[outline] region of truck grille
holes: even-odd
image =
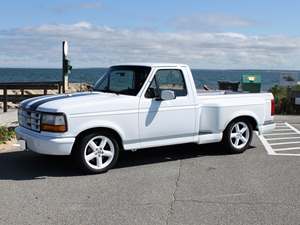
[[[19,125],[25,128],[35,131],[39,132],[40,130],[41,113],[40,112],[32,111],[20,108],[18,112],[18,117]]]

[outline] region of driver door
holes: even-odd
[[[141,97],[139,109],[139,124],[141,147],[150,147],[158,144],[163,145],[181,143],[193,141],[195,126],[195,108],[193,104],[193,98],[188,93],[183,72],[179,69],[158,69],[156,72],[151,82],[144,95]],[[174,91],[176,98],[171,100],[159,100],[156,95],[163,90],[170,90]]]

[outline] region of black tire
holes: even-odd
[[[248,150],[250,143],[251,145],[253,134],[253,128],[251,124],[248,120],[242,119],[236,119],[231,122],[227,127],[223,133],[222,145],[225,146],[227,151],[231,154],[236,154],[243,153],[247,148]],[[241,140],[240,133],[237,138],[231,137],[232,133],[234,137],[235,135],[236,127],[237,123],[239,127],[243,127],[242,124],[247,126],[248,131],[250,136],[246,137],[248,136],[242,134],[242,136],[247,140],[245,143],[241,143],[246,140]],[[236,145],[236,140],[238,144]],[[238,142],[236,139],[239,139]],[[234,141],[235,143],[233,143],[233,139]],[[240,145],[240,147],[236,147]]]
[[[115,137],[111,133],[103,131],[98,131],[96,132],[88,133],[79,140],[78,141],[73,153],[73,155],[79,166],[84,172],[90,174],[94,174],[103,173],[114,167],[117,162],[120,150],[119,144]],[[102,150],[98,149],[95,152],[88,144],[92,142],[92,141],[96,144],[97,138],[102,141],[100,137],[104,137],[108,139],[109,143],[104,146]],[[110,149],[113,145],[113,156],[110,158],[104,155],[107,150],[109,146]],[[96,155],[96,157],[87,162],[86,157],[88,153],[92,155],[92,153]],[[96,168],[100,160],[103,164],[103,168]],[[100,148],[101,144],[99,142],[99,146],[95,145]],[[99,160],[99,158],[100,157],[103,159]],[[107,161],[103,161],[107,158]],[[105,167],[104,165],[107,164]]]

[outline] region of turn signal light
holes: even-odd
[[[66,132],[66,126],[64,125],[57,125],[45,124],[41,124],[41,129],[42,131],[57,132]]]

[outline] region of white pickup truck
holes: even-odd
[[[246,150],[252,140],[253,130],[263,133],[273,130],[275,126],[273,121],[274,107],[274,101],[271,93],[261,93],[255,94],[215,91],[197,90],[190,69],[187,65],[177,64],[124,64],[110,67],[104,76],[93,86],[93,91],[71,94],[39,97],[26,100],[21,103],[18,114],[19,118],[19,127],[16,128],[17,138],[25,141],[27,149],[41,154],[60,155],[73,155],[83,170],[92,173],[98,173],[106,171],[114,166],[121,150],[133,150],[152,147],[188,143],[195,143],[199,144],[220,142],[228,149],[229,153],[240,153]]]

